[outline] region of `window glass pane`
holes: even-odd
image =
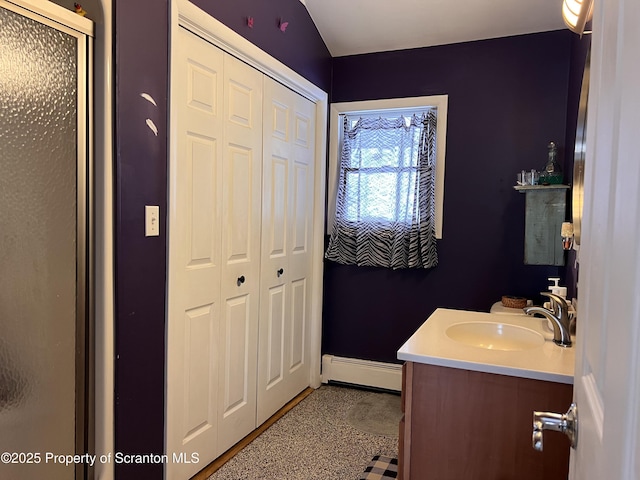
[[[350,221],[354,221],[358,220],[359,200],[359,180],[360,174],[357,172],[346,172],[345,188],[344,215],[346,220]]]
[[[398,167],[399,147],[385,147],[376,145],[377,142],[371,142],[367,143],[363,141],[360,143],[360,147],[351,150],[350,165],[355,168],[377,168],[389,166]]]
[[[403,117],[406,128],[398,127],[397,116],[385,117],[388,122],[385,128],[376,128],[380,126],[379,117],[362,119],[358,117],[349,118],[349,128],[357,127],[351,142],[348,162],[349,168],[345,173],[345,190],[343,218],[351,222],[364,221],[411,223],[414,207],[419,144],[421,135],[420,121],[416,126],[415,118],[412,126],[412,116]]]
[[[389,221],[393,220],[395,215],[396,191],[397,177],[395,173],[376,173],[363,175],[363,191],[364,195],[361,196],[361,219],[377,219]]]
[[[410,221],[413,210],[413,203],[408,196],[413,194],[415,181],[415,171],[406,171],[401,173],[391,172],[348,172],[345,193],[345,219],[349,221],[365,220],[386,222],[399,221]]]
[[[397,187],[399,203],[397,216],[399,221],[410,223],[413,213],[416,172],[414,169],[410,171],[406,171],[400,174]]]

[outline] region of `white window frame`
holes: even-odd
[[[444,186],[447,118],[448,95],[436,95],[434,96],[412,97],[352,102],[334,103],[330,105],[330,130],[327,217],[327,233],[332,234],[336,210],[336,202],[340,165],[341,128],[340,115],[376,115],[409,114],[431,107],[437,107],[436,158],[436,183],[435,187],[436,239],[442,239],[443,221]]]

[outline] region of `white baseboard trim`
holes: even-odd
[[[346,383],[363,386],[373,387],[396,391],[401,391],[402,385],[402,365],[334,356],[326,354],[322,356],[322,383],[327,383],[331,381]]]

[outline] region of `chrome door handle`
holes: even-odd
[[[578,431],[577,412],[576,404],[572,403],[566,414],[560,414],[549,412],[543,412],[533,411],[533,426],[532,445],[535,450],[539,451],[543,451],[543,430],[559,431],[566,434],[570,438],[572,448],[576,449]]]

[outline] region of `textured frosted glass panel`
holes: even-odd
[[[75,405],[76,230],[76,126],[77,40],[73,37],[0,7],[0,255],[0,451],[74,453]],[[73,468],[59,467],[43,462],[38,466],[0,465],[0,478],[73,478]]]

